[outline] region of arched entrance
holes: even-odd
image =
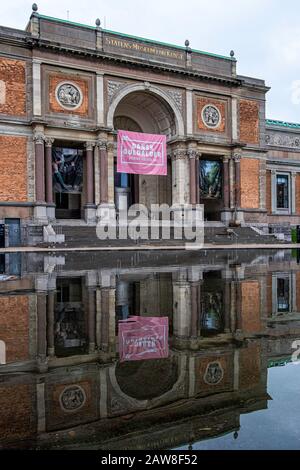
[[[179,122],[178,110],[174,110],[170,103],[170,99],[165,98],[162,92],[157,93],[154,87],[145,88],[145,86],[135,86],[133,87],[127,87],[129,92],[123,91],[109,110],[108,121],[112,118],[114,130],[119,130],[117,129],[155,134],[162,134],[167,136],[167,142],[173,137],[183,131],[183,123]],[[115,157],[115,200],[117,209],[120,196],[126,194],[127,198],[128,206],[135,203],[143,204],[150,209],[151,204],[167,204],[172,205],[172,174],[171,161],[168,159],[168,172],[167,176],[138,175],[132,175],[117,173],[116,168],[116,154]]]

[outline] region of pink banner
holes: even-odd
[[[166,136],[118,130],[118,148],[117,171],[121,173],[125,173],[151,175],[167,175]]]
[[[136,316],[124,321],[119,321],[119,348],[120,362],[163,358],[167,358],[169,354],[168,343],[168,317],[136,317]]]

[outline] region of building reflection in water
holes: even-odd
[[[290,360],[293,340],[300,334],[300,269],[297,257],[290,252],[235,253],[230,252],[171,255],[124,254],[115,261],[104,254],[84,255],[43,256],[39,254],[0,257],[1,274],[6,275],[0,283],[0,443],[1,447],[55,448],[59,439],[60,447],[77,448],[169,448],[228,433],[237,433],[240,427],[240,414],[268,408],[267,379],[268,366]],[[120,362],[118,349],[119,321],[128,320],[132,315],[146,322],[152,317],[168,319],[169,333],[168,358]],[[74,427],[76,439],[71,438],[69,431]],[[130,420],[123,420],[121,416],[130,416]]]

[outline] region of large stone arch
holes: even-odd
[[[107,117],[107,126],[110,128],[114,128],[114,118],[115,112],[118,106],[124,98],[133,93],[139,92],[143,92],[147,94],[151,94],[156,97],[160,99],[163,103],[167,104],[172,111],[174,115],[176,128],[176,137],[184,137],[184,123],[182,115],[177,106],[169,95],[164,91],[158,87],[149,83],[141,83],[139,84],[134,84],[123,87],[116,95],[113,99],[108,110]]]

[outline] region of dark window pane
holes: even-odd
[[[288,176],[286,175],[277,175],[276,185],[277,191],[277,208],[288,209],[289,207],[289,193]]]
[[[289,306],[290,308],[289,301],[289,279],[287,278],[278,278],[277,281],[277,306],[278,312],[289,312]]]

